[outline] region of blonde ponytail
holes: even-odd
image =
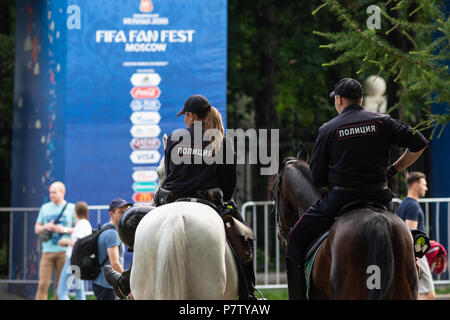
[[[221,114],[215,107],[211,106],[210,110],[204,120],[202,120],[204,125],[204,131],[211,129],[215,129],[215,135],[211,138],[211,142],[213,146],[213,153],[215,154],[220,149],[224,136],[224,129]]]

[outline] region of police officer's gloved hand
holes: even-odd
[[[388,179],[392,179],[398,172],[398,171],[392,164],[388,169],[386,174]]]

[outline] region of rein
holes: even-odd
[[[275,204],[274,208],[276,215],[278,230],[278,236],[282,247],[285,248],[287,247],[287,240],[282,232],[280,232],[280,221],[281,217],[280,212],[282,209],[284,212],[288,211],[281,194],[282,190],[281,185],[282,176],[285,168],[288,164],[290,164],[300,160],[297,159],[291,159],[285,162],[284,162],[278,173],[277,178],[274,185],[274,200]]]

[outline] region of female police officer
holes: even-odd
[[[193,95],[186,100],[182,109],[178,112],[177,116],[183,114],[187,129],[176,130],[168,137],[164,160],[166,177],[162,185],[155,194],[154,200],[157,207],[181,198],[197,198],[206,200],[218,207],[223,206],[224,202],[230,202],[236,186],[236,163],[234,159],[234,152],[231,139],[225,135],[221,116],[218,110],[211,105],[205,96],[199,95]],[[117,295],[122,298],[130,293],[129,281],[130,270],[125,271],[122,276],[106,265],[105,270],[105,276]],[[240,265],[245,275],[247,287],[243,288],[241,282],[239,292],[240,299],[254,299],[254,286],[255,278],[252,261]],[[119,224],[119,234],[126,245],[132,247],[137,223],[129,228],[126,221],[134,221],[138,219],[129,218],[135,214],[142,218],[142,208],[134,209],[135,213],[125,213],[123,219],[123,229],[131,229],[124,232]],[[242,222],[243,220],[236,209],[233,216]],[[148,212],[152,208],[144,208]],[[133,212],[133,207],[128,211]]]
[[[187,129],[177,130],[168,137],[164,160],[166,177],[162,186],[155,197],[155,204],[160,205],[184,197],[209,198],[207,190],[216,190],[223,193],[223,201],[230,201],[236,185],[236,166],[234,160],[230,165],[225,162],[227,152],[234,156],[232,141],[225,135],[221,116],[217,109],[210,104],[206,97],[199,95],[193,95],[187,99],[182,110],[178,111],[177,116],[183,114]]]

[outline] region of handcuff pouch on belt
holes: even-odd
[[[157,206],[163,205],[174,201],[174,197],[173,192],[170,191],[160,187],[155,193],[154,199]]]

